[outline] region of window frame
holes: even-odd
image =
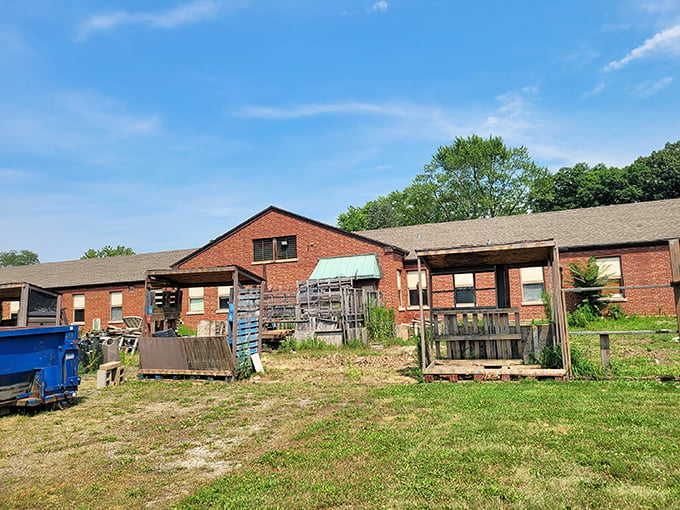
[[[110,322],[122,322],[123,318],[123,291],[110,291]],[[117,312],[114,315],[114,310]],[[114,299],[114,297],[118,298],[120,299]],[[121,317],[117,317],[118,314]]]
[[[85,294],[84,293],[80,294],[73,294],[73,323],[81,324],[85,324],[85,307],[86,301]],[[79,302],[82,300],[82,303]]]
[[[233,291],[233,286],[217,286],[217,312],[229,312],[229,306],[232,301],[231,295]],[[226,306],[222,306],[221,300],[225,298],[226,296],[227,301]]]
[[[453,279],[454,293],[454,308],[476,308],[476,280],[475,273],[457,273],[452,275]],[[472,296],[472,301],[462,301],[458,296],[464,296],[470,292]],[[471,278],[471,282],[467,282],[463,281],[459,283],[456,277],[466,277],[469,275]]]
[[[616,289],[612,289],[608,293],[606,290],[610,282],[615,282],[617,287],[625,285],[624,282],[621,256],[608,256],[604,257],[596,257],[595,260],[600,272],[603,270],[603,266],[611,265],[611,261],[615,261],[618,271],[618,276],[615,272],[614,278],[608,278],[602,291],[601,301],[609,302],[610,301],[622,301],[626,300],[625,289],[620,288]]]
[[[417,285],[418,281],[418,270],[411,270],[406,272],[407,279],[408,301],[408,308],[418,308],[420,305],[418,299]],[[429,308],[427,285],[427,275],[425,271],[422,272],[421,285],[423,307]],[[411,285],[415,282],[415,286]]]
[[[544,266],[532,266],[530,267],[524,267],[520,268],[520,279],[522,290],[522,306],[543,305],[543,300],[542,296],[546,289],[545,284]],[[538,299],[531,299],[531,296],[527,297],[526,289],[530,286],[535,286],[540,284],[541,288]],[[540,271],[540,281],[535,273]]]
[[[188,290],[187,296],[188,302],[187,301],[188,308],[187,313],[188,315],[197,314],[201,314],[205,313],[205,296],[204,287],[190,287]],[[193,306],[196,305],[196,308]]]
[[[289,261],[297,260],[297,236],[295,235],[253,239],[253,264]]]

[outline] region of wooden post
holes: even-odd
[[[675,309],[678,330],[680,331],[680,239],[673,239],[669,241],[669,245],[671,269],[671,285],[674,291]]]
[[[421,260],[419,256],[417,259],[417,266],[418,274],[417,289],[419,306],[420,318],[421,354],[421,369],[424,371],[429,361],[426,348],[426,340],[424,318],[424,309],[422,295],[422,284],[421,286],[422,270]]]
[[[496,302],[498,308],[510,308],[510,294],[509,273],[509,269],[507,265],[497,265],[495,268],[496,294]]]
[[[600,336],[600,343],[601,359],[602,367],[606,369],[610,364],[610,353],[611,355],[610,346],[610,338],[608,333],[602,333],[598,336]]]

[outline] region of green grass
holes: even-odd
[[[597,376],[624,377],[680,377],[680,343],[673,339],[678,336],[678,332],[671,333],[634,335],[626,334],[610,334],[611,364],[608,370],[602,370],[600,356],[600,342],[599,335],[570,335],[570,341],[572,348],[577,354],[571,358],[579,358],[596,369]],[[570,328],[570,331],[631,331],[648,330],[653,331],[666,330],[677,331],[677,323],[674,316],[661,316],[643,317],[631,316],[619,320],[603,319],[588,322],[584,328]]]
[[[283,443],[259,456],[251,463],[204,488],[177,505],[176,509],[213,508],[551,508],[680,508],[680,415],[677,385],[646,382],[581,382],[570,383],[448,384],[399,385],[368,390],[361,399],[350,402],[331,413],[311,419]]]

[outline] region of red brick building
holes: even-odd
[[[124,316],[145,314],[145,271],[153,269],[182,269],[236,266],[263,277],[270,288],[295,288],[296,282],[308,279],[319,263],[335,257],[346,257],[351,267],[353,256],[375,257],[378,273],[367,276],[360,284],[373,286],[383,294],[385,304],[396,309],[398,322],[409,322],[418,315],[416,250],[488,245],[554,239],[559,248],[565,286],[570,286],[569,263],[595,256],[614,284],[629,286],[668,285],[671,279],[669,240],[680,238],[680,199],[662,201],[404,227],[352,233],[275,207],[269,207],[199,249],[52,263],[0,269],[0,283],[26,282],[63,293],[62,305],[69,321],[80,324],[83,330],[120,324]],[[434,290],[455,289],[455,294],[435,294],[435,306],[489,306],[494,304],[494,273],[461,273],[433,281]],[[524,319],[539,318],[544,314],[541,293],[545,286],[545,268],[510,268],[511,306],[520,308]],[[607,299],[618,304],[628,313],[647,314],[675,314],[673,291],[667,288],[611,290]],[[199,320],[223,317],[230,289],[223,286],[194,287],[183,293],[182,315],[185,323],[195,325]],[[3,320],[11,315],[11,303],[3,306]]]

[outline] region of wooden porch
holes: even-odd
[[[428,336],[421,330],[422,369],[425,380],[443,379],[453,381],[464,379],[485,380],[510,380],[520,378],[532,378],[561,380],[569,376],[570,362],[566,321],[560,282],[558,252],[554,241],[535,241],[510,244],[417,251],[422,283],[422,263],[428,270],[428,301],[432,306],[429,311],[429,322],[425,318],[425,308],[421,302],[421,324],[430,324]],[[522,325],[519,309],[510,306],[510,268],[548,266],[552,314],[550,325],[540,326]],[[493,272],[494,288],[481,290],[495,292],[495,306],[469,307],[468,303],[460,304],[456,302],[455,274]],[[562,354],[563,367],[549,368],[534,364],[545,345],[557,346]],[[452,278],[452,290],[441,290],[441,282],[433,292],[433,278]],[[453,295],[453,306],[437,306],[436,300],[446,292]]]

